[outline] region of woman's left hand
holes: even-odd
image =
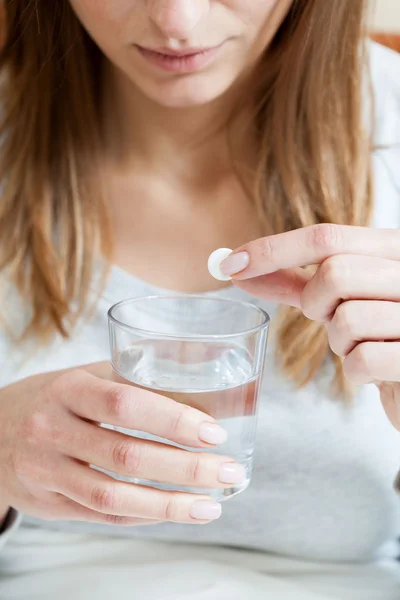
[[[254,296],[298,307],[307,318],[325,323],[332,352],[344,358],[343,366],[346,377],[355,384],[376,383],[379,387],[384,408],[393,424],[400,430],[400,231],[393,229],[375,229],[327,224],[321,224],[255,240],[238,249],[222,263],[221,268],[225,273],[233,276],[234,283]],[[317,270],[312,273],[301,268],[317,264]]]

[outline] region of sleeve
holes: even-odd
[[[13,533],[18,528],[21,523],[22,519],[22,515],[13,509],[10,510],[0,530],[0,551],[1,551]]]

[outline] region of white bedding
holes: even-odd
[[[22,526],[12,537],[0,555],[0,600],[106,600],[120,598],[156,600],[400,600],[400,565],[394,562],[370,565],[336,565],[301,562],[260,553],[213,547],[138,541],[137,540],[59,532]]]

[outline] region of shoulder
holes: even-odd
[[[372,118],[373,175],[374,179],[375,212],[373,226],[387,228],[400,227],[400,54],[372,42],[368,44],[368,56],[369,80],[373,94],[372,103],[373,110],[371,115],[371,104],[366,100],[370,97],[366,93],[364,99],[370,123]]]

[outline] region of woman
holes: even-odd
[[[1,598],[103,598],[128,592],[148,598],[251,598],[320,599],[398,599],[400,580],[394,560],[399,553],[400,502],[392,487],[400,462],[400,438],[385,416],[378,394],[395,425],[400,422],[398,403],[400,339],[399,234],[393,229],[400,225],[400,57],[364,42],[366,0],[73,0],[9,0],[5,3],[6,35],[1,59],[3,86],[1,240],[2,308],[0,418],[0,511],[3,522],[0,593]],[[115,482],[87,466],[92,463],[123,475],[133,473],[177,483],[194,482],[205,488],[228,485],[240,477],[240,469],[226,468],[217,455],[201,454],[195,477],[191,453],[146,447],[139,456],[133,440],[95,425],[101,421],[145,431],[200,448],[217,447],[225,434],[210,417],[193,409],[185,411],[166,398],[111,382],[105,310],[118,299],[169,290],[247,298],[249,293],[274,316],[275,332],[271,340],[260,411],[253,486],[222,508],[208,497],[168,493]],[[222,266],[234,279],[234,287],[211,281],[206,269],[208,254],[220,245],[239,249]],[[362,384],[348,398],[347,380]]]

